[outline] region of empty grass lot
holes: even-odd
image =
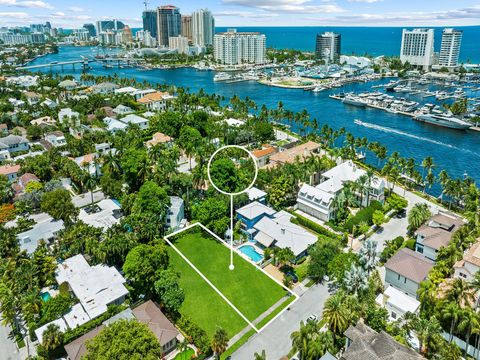
[[[189,259],[213,284],[228,299],[252,322],[258,317],[286,295],[287,291],[267,276],[261,271],[238,255],[234,254],[235,270],[231,271],[227,268],[230,263],[230,250],[208,234],[203,232],[199,229],[180,234],[174,239],[170,239],[183,255]],[[181,273],[180,284],[185,291],[186,299],[179,312],[188,316],[211,335],[213,334],[217,325],[225,328],[231,337],[248,325],[174,250],[170,249],[172,263],[175,270]]]

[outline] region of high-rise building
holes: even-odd
[[[88,30],[84,28],[79,28],[81,29],[73,29],[72,31],[72,35],[75,40],[80,41],[88,41],[90,37],[90,33]]]
[[[84,24],[83,27],[84,29],[88,30],[90,37],[95,37],[96,35],[96,30],[94,24],[90,23],[86,23],[88,24]]]
[[[169,49],[172,50],[176,50],[180,54],[188,54],[189,46],[189,39],[183,36],[178,36],[176,37],[170,37],[169,40]]]
[[[440,52],[439,57],[439,65],[446,67],[457,67],[458,63],[459,56],[463,33],[463,31],[450,28],[445,28],[442,33],[442,39]]]
[[[126,44],[130,44],[133,43],[133,36],[131,28],[127,25],[126,25],[122,31],[122,43]]]
[[[192,16],[186,15],[182,15],[181,18],[181,35],[189,39],[189,41],[193,41],[192,30]]]
[[[211,13],[208,9],[202,9],[195,11],[192,15],[192,26],[193,44],[203,46],[213,45],[213,41],[215,30],[215,25],[214,18]]]
[[[157,37],[157,11],[155,10],[151,10],[145,9],[142,14],[143,26],[143,30],[145,31],[149,31],[150,35],[155,38]]]
[[[341,35],[337,33],[331,32],[325,32],[321,34],[317,34],[316,39],[316,48],[315,53],[317,59],[321,59],[328,63],[338,61],[340,56],[341,50]]]
[[[214,39],[214,57],[217,62],[228,65],[235,65],[244,63],[263,64],[266,62],[266,36],[257,32],[238,32],[234,29],[228,29],[227,32],[215,34]]]
[[[402,63],[408,62],[412,65],[420,67],[426,70],[429,69],[434,62],[434,29],[415,29],[411,30],[403,29],[402,36],[402,42],[401,46],[400,59]]]
[[[170,5],[162,6],[157,8],[157,35],[158,45],[160,46],[169,47],[169,37],[176,37],[181,35],[181,18],[180,9],[174,6]]]
[[[121,30],[125,27],[124,23],[118,20],[114,19],[110,20],[107,20],[97,21],[96,26],[97,34],[108,31],[117,31]]]

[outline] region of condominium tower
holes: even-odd
[[[215,34],[214,39],[214,57],[217,62],[228,65],[235,65],[244,63],[263,64],[267,61],[265,60],[266,52],[266,36],[257,32],[238,32],[234,29],[228,29],[227,32]]]
[[[176,37],[181,35],[181,16],[179,8],[171,5],[167,5],[165,6],[161,6],[157,8],[157,35],[158,45],[168,47],[169,45],[169,37]]]
[[[341,35],[337,33],[330,32],[326,32],[321,34],[317,34],[316,41],[316,48],[315,53],[317,59],[321,59],[328,63],[329,62],[334,62],[338,60],[340,56],[341,48]]]
[[[463,31],[450,28],[443,29],[441,47],[439,57],[439,65],[446,67],[457,67],[458,63],[462,38],[463,34]]]
[[[157,36],[157,11],[155,10],[151,10],[145,9],[142,14],[143,25],[143,29],[144,31],[148,31],[150,35],[154,38],[158,37]]]
[[[403,29],[400,57],[401,62],[404,63],[408,62],[412,65],[420,67],[427,71],[434,63],[434,29],[415,29],[411,30]]]
[[[201,46],[209,46],[213,45],[213,41],[215,30],[215,22],[211,12],[207,9],[202,9],[195,11],[192,15],[192,26],[193,44]]]
[[[188,15],[182,15],[181,18],[181,34],[182,36],[188,38],[190,42],[191,41],[193,40],[192,29],[192,16]]]

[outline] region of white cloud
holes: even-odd
[[[23,1],[11,0],[0,0],[0,5],[12,7],[30,8],[49,9],[53,9],[53,6],[50,4],[40,0],[27,0]]]
[[[27,19],[30,17],[29,14],[22,12],[0,12],[0,19],[5,19],[5,20],[9,18],[18,19]]]
[[[224,4],[241,6],[259,9],[276,13],[338,13],[346,11],[335,4],[311,4],[312,0],[223,0],[222,3]]]
[[[349,2],[364,3],[374,3],[384,1],[382,0],[348,0]]]
[[[67,9],[73,12],[84,12],[85,10],[85,9],[80,7],[74,6],[70,7]]]

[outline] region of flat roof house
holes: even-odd
[[[339,360],[419,360],[424,358],[414,351],[406,346],[399,343],[392,337],[384,331],[378,333],[366,325],[361,320],[354,326],[351,325],[345,332],[346,342],[345,350]]]
[[[64,228],[64,224],[62,220],[55,220],[50,216],[45,214],[45,216],[30,229],[17,235],[17,239],[19,240],[20,249],[21,251],[25,250],[29,254],[34,253],[40,243],[41,240],[43,240],[48,244],[52,243],[56,237],[59,231]]]
[[[463,279],[469,281],[471,281],[476,273],[480,270],[480,237],[476,243],[471,246],[464,254],[463,258],[455,263],[454,268],[454,277]]]
[[[175,231],[182,227],[185,220],[184,209],[184,203],[183,199],[177,196],[170,196],[170,206],[168,210],[168,213],[166,217],[166,227]]]
[[[416,251],[428,258],[435,261],[437,256],[437,252],[443,247],[446,247],[450,242],[454,233],[466,223],[461,219],[452,214],[444,212],[440,212],[433,216],[415,232],[416,240]]]
[[[259,220],[265,216],[272,216],[277,212],[273,209],[257,201],[254,201],[237,210],[236,212],[238,220],[242,222],[242,228],[247,231],[253,228],[253,227]]]
[[[120,207],[117,203],[110,199],[104,199],[93,205],[90,205],[80,209],[79,216],[79,220],[81,220],[87,224],[100,229],[106,230],[112,226],[119,223],[121,218],[123,214]]]
[[[104,82],[97,84],[90,87],[91,91],[95,94],[106,94],[113,93],[115,90],[120,88],[120,86],[114,83],[108,82]]]
[[[386,274],[385,275],[385,283],[390,285],[402,291],[408,295],[417,298],[417,291],[420,283],[425,280],[429,272],[434,265],[433,261],[428,259],[421,254],[407,248],[402,248],[392,257],[385,263]]]
[[[129,292],[124,285],[126,281],[116,268],[107,266],[102,264],[90,266],[83,256],[80,254],[67,259],[62,263],[57,266],[55,277],[58,284],[68,283],[70,289],[78,299],[89,319],[95,318],[107,311],[107,306],[113,304],[122,304]]]
[[[45,134],[44,137],[45,141],[50,145],[54,147],[59,147],[63,146],[67,144],[65,136],[62,132],[57,130],[57,131],[50,132]]]
[[[79,127],[80,125],[80,114],[77,112],[69,108],[64,108],[59,111],[58,115],[58,119],[60,123],[66,123],[72,126]]]
[[[389,314],[390,321],[395,321],[402,317],[405,313],[409,312],[413,314],[417,313],[420,306],[420,302],[412,297],[397,289],[390,285],[384,292],[378,295],[376,299],[376,303],[387,310]]]
[[[149,124],[149,120],[140,116],[134,114],[130,114],[118,120],[126,124],[131,124],[136,125],[142,130],[143,130],[147,129]]]

